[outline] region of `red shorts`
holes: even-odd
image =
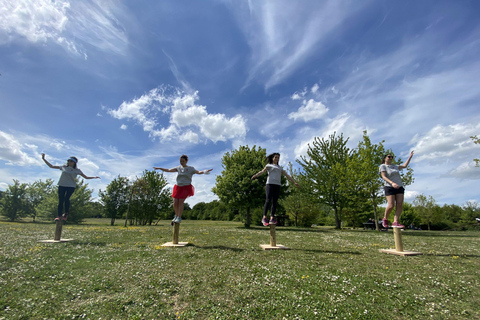
[[[180,186],[174,185],[172,196],[174,198],[181,199],[185,199],[189,197],[194,195],[194,188],[192,184],[185,186]]]

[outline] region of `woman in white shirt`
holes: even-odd
[[[268,226],[270,224],[278,224],[275,216],[278,199],[280,194],[281,180],[281,176],[282,174],[290,181],[299,187],[298,183],[294,181],[292,177],[288,175],[286,171],[280,166],[278,164],[280,157],[280,153],[273,153],[267,156],[267,164],[263,170],[254,175],[251,179],[255,179],[266,172],[268,172],[268,176],[265,189],[266,191],[266,200],[264,206],[262,222],[264,226]],[[270,207],[270,220],[267,219],[267,214]]]
[[[166,172],[177,172],[177,182],[174,186],[172,194],[175,216],[172,221],[172,225],[175,223],[180,223],[184,208],[184,203],[185,199],[189,197],[194,195],[194,188],[191,183],[193,174],[209,174],[213,169],[206,170],[200,171],[191,166],[187,166],[188,158],[187,154],[180,157],[180,166],[170,169],[163,168],[157,167],[153,167],[154,170],[160,170]]]
[[[385,180],[384,190],[387,201],[387,205],[382,223],[385,228],[388,228],[388,219],[389,215],[395,206],[395,212],[394,221],[391,227],[401,228],[405,227],[398,222],[403,209],[404,195],[405,190],[403,187],[403,183],[399,171],[407,167],[413,156],[413,151],[412,151],[407,161],[403,164],[398,166],[393,164],[393,156],[389,154],[384,157],[379,169],[382,179]]]
[[[57,210],[57,216],[55,219],[55,221],[62,219],[66,221],[69,213],[70,205],[70,198],[74,192],[76,187],[76,183],[75,178],[79,175],[86,179],[101,179],[97,176],[93,177],[89,177],[84,174],[81,170],[77,168],[77,164],[78,160],[76,157],[71,157],[67,160],[67,164],[62,166],[54,166],[48,162],[45,158],[45,154],[42,152],[42,158],[49,167],[53,169],[58,169],[62,171],[60,178],[57,184],[58,186],[58,196],[59,202]]]

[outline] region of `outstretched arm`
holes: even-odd
[[[45,154],[44,153],[40,154],[42,155],[42,159],[50,168],[55,169],[60,169],[60,167],[58,166],[54,166],[48,162],[45,158]]]
[[[413,156],[414,152],[415,151],[411,151],[410,155],[406,162],[398,167],[400,168],[398,169],[403,169],[407,167],[409,164]]]
[[[299,184],[289,175],[288,174],[286,171],[282,170],[282,174],[291,182],[296,185],[299,189],[300,188]]]
[[[164,172],[176,172],[178,171],[177,168],[168,169],[164,168],[157,167],[153,167],[154,170],[160,170]]]
[[[82,173],[80,174],[83,178],[88,179],[100,179],[100,177],[99,176],[91,177],[86,176],[86,175]]]
[[[267,170],[267,167],[264,168],[264,169],[252,176],[251,180],[253,180],[264,174]]]
[[[197,171],[196,174],[209,174],[213,169],[214,168],[206,170],[201,171]]]

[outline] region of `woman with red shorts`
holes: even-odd
[[[172,194],[173,200],[173,204],[175,213],[175,217],[172,221],[172,225],[175,223],[180,223],[184,208],[184,203],[185,199],[189,197],[194,195],[194,188],[191,183],[193,174],[209,174],[213,169],[198,171],[193,167],[187,165],[188,160],[188,156],[182,155],[180,158],[180,166],[171,169],[167,169],[158,167],[154,167],[154,170],[161,170],[164,172],[177,172],[177,182],[174,186]]]

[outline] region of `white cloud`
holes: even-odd
[[[305,87],[304,90],[300,92],[295,92],[291,97],[292,100],[299,100],[304,99],[302,98],[306,95],[307,91]]]
[[[127,130],[128,126],[124,124],[123,123],[120,127],[120,129],[125,130]]]
[[[244,118],[240,114],[230,118],[223,114],[209,114],[206,106],[194,104],[198,98],[198,91],[191,94],[186,94],[176,90],[171,94],[166,88],[156,88],[138,98],[128,102],[123,102],[117,110],[109,110],[108,113],[115,118],[133,120],[142,126],[145,132],[149,132],[151,137],[158,137],[164,140],[178,139],[182,141],[188,141],[192,143],[199,143],[201,136],[214,142],[238,138],[246,135],[246,123]],[[169,123],[168,127],[157,128],[164,114],[170,114]],[[183,132],[187,127],[189,131]]]
[[[318,101],[311,99],[307,101],[303,100],[303,105],[299,108],[297,112],[293,112],[288,115],[288,118],[296,120],[299,119],[308,122],[313,120],[320,119],[328,112],[328,108],[322,103]]]
[[[318,91],[319,87],[320,86],[316,83],[312,86],[311,91],[312,93],[316,93]]]
[[[51,1],[47,0],[18,0],[14,1],[0,0],[0,42],[3,34],[4,42],[11,41],[19,36],[32,43],[56,43],[72,54],[87,59],[87,55],[80,40],[104,51],[108,51],[123,55],[127,47],[128,41],[124,29],[115,15],[123,16],[122,6],[116,2],[110,1],[76,1],[72,2],[64,0]]]
[[[472,161],[468,161],[470,162],[465,162],[461,164],[456,168],[450,171],[446,174],[445,173],[444,177],[452,177],[463,180],[479,180],[480,178],[480,168],[475,166],[475,163]]]
[[[423,136],[416,135],[410,142],[410,144],[415,144],[414,148],[416,156],[416,160],[426,160],[436,162],[441,162],[454,159],[458,160],[473,159],[480,151],[480,146],[474,144],[470,136],[480,133],[480,124],[466,124],[461,123],[446,126],[438,125],[433,128]]]
[[[11,135],[0,130],[0,159],[7,161],[7,164],[14,165],[24,166],[33,165],[39,165],[40,162],[37,156],[38,154],[33,153],[37,148],[37,146],[31,144],[25,143],[21,143],[18,139]]]

